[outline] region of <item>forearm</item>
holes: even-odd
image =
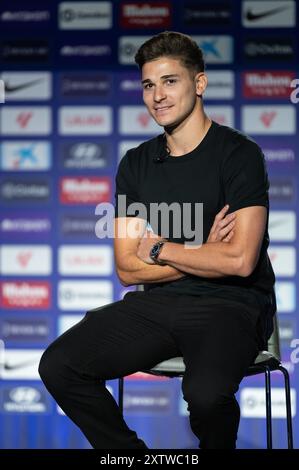
[[[242,275],[242,261],[240,255],[233,246],[228,243],[217,242],[204,244],[199,247],[187,248],[183,245],[169,242],[164,245],[158,260],[165,262],[169,265],[177,269],[197,276],[211,278],[217,278],[232,275]]]
[[[119,279],[123,285],[129,285],[147,283],[153,283],[173,281],[181,278],[185,276],[185,274],[175,267],[167,265],[163,266],[154,264],[148,264],[139,259],[136,255],[126,255],[125,262],[116,268]]]

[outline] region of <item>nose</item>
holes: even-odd
[[[159,102],[166,98],[165,90],[164,90],[163,86],[159,85],[156,85],[154,92],[154,101]]]

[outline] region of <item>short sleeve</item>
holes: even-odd
[[[236,148],[224,162],[222,177],[223,188],[225,199],[225,203],[230,205],[230,212],[246,207],[259,205],[269,207],[268,191],[269,187],[269,183],[266,169],[264,156],[259,146],[252,141],[247,140]]]
[[[133,203],[139,201],[138,192],[137,178],[135,175],[134,170],[132,166],[132,162],[129,157],[130,155],[129,150],[119,163],[115,183],[116,183],[115,192],[115,217],[127,217],[128,206]],[[135,215],[130,214],[131,217]]]

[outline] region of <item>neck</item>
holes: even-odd
[[[211,121],[203,111],[202,113],[198,114],[197,119],[191,119],[186,121],[177,127],[170,130],[165,128],[165,133],[167,141],[167,146],[171,155],[174,156],[180,156],[189,153],[197,147],[203,139],[208,131],[211,125]]]

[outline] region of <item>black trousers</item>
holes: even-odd
[[[128,292],[123,300],[89,311],[81,321],[53,342],[43,354],[39,369],[40,375],[47,388],[64,411],[80,428],[95,449],[147,448],[145,444],[126,424],[114,399],[105,387],[105,380],[121,377],[155,365],[163,360],[182,355],[186,366],[182,384],[183,395],[188,404],[191,428],[200,441],[200,447],[206,449],[235,448],[240,415],[239,407],[234,395],[248,367],[254,360],[258,352],[255,330],[255,326],[259,313],[252,306],[233,301],[213,297],[200,297],[167,293],[151,292]]]

